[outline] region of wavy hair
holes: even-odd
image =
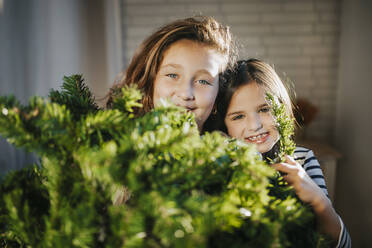
[[[226,68],[233,64],[236,56],[236,49],[232,36],[228,27],[221,24],[212,17],[204,16],[198,16],[174,21],[160,28],[146,39],[143,42],[136,51],[127,69],[118,82],[116,82],[109,92],[106,107],[109,108],[112,106],[112,102],[119,89],[126,85],[137,85],[137,87],[143,94],[142,103],[143,107],[135,111],[136,116],[147,112],[153,108],[153,97],[154,81],[162,61],[164,53],[172,44],[182,39],[186,39],[194,41],[216,50],[219,53],[225,58],[225,63],[222,67]],[[223,87],[223,79],[220,78],[219,88]]]

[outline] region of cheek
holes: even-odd
[[[153,99],[154,105],[155,107],[159,105],[160,99],[161,98],[165,99],[171,96],[171,92],[170,88],[166,86],[166,85],[163,81],[159,80],[155,80],[154,84]]]
[[[218,91],[218,88],[212,87],[214,88],[208,89],[208,88],[206,89],[198,90],[197,94],[198,94],[197,98],[199,99],[199,104],[206,109],[212,109],[216,99]]]
[[[262,118],[261,116],[262,123],[264,127],[265,128],[271,130],[276,130],[276,123],[274,117],[270,114],[265,114]]]
[[[280,138],[279,133],[275,126],[273,128],[273,132],[272,130],[273,136],[272,134],[273,138],[275,144],[279,139]]]
[[[229,122],[225,121],[225,124],[227,128],[228,135],[235,138],[239,138],[239,135],[241,132],[242,127],[238,124],[237,123]]]
[[[275,121],[274,121],[272,117],[270,121],[267,125],[267,129],[270,130],[273,138],[273,143],[275,144],[279,139],[280,138],[279,133],[277,129]]]
[[[277,129],[276,124],[274,117],[270,114],[267,115],[266,115],[262,118],[262,122],[264,127],[267,131],[271,131],[272,136],[273,138],[273,142],[275,142],[276,143],[279,139],[279,133]]]

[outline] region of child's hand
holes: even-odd
[[[295,161],[292,157],[286,155],[286,161],[283,163],[272,164],[273,167],[280,172],[284,173],[283,177],[294,189],[297,195],[302,201],[311,205],[313,209],[317,219],[318,223],[318,227],[321,232],[332,237],[335,243],[337,243],[341,229],[341,224],[331,202],[323,192],[317,185],[308,175],[302,166]]]
[[[302,166],[298,163],[290,156],[286,156],[286,161],[282,163],[273,164],[272,166],[278,171],[284,173],[283,177],[286,182],[293,187],[295,191],[297,196],[304,202],[310,204],[314,209],[319,208],[324,208],[324,204],[326,204],[327,198],[323,192],[318,186],[308,175]]]

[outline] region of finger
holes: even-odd
[[[282,177],[288,182],[288,183],[296,187],[297,186],[302,183],[306,183],[307,179],[306,177],[307,175],[305,171],[305,170],[302,169],[292,165],[293,168],[290,173],[288,173]],[[309,177],[308,179],[311,181],[312,181]]]
[[[286,163],[279,163],[277,164],[273,164],[272,167],[277,170],[281,172],[289,174],[294,172],[296,171],[296,167],[290,164]]]
[[[285,162],[293,165],[296,165],[297,163],[293,157],[288,155],[286,155],[285,158]]]
[[[283,175],[283,179],[290,185],[293,186],[294,181],[292,176],[289,174],[285,175]]]

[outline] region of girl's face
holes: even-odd
[[[275,125],[275,119],[271,113],[271,109],[266,100],[266,93],[264,89],[255,82],[250,82],[238,88],[234,93],[232,97],[224,120],[227,127],[228,133],[231,136],[245,141],[245,142],[257,145],[258,151],[261,153],[265,153],[272,149],[275,144],[279,139],[279,134]]]
[[[167,49],[164,53],[162,62],[160,66],[154,82],[153,100],[155,107],[159,105],[161,98],[168,99],[178,106],[180,106],[194,113],[200,131],[204,123],[210,114],[212,109],[218,92],[219,84],[218,76],[223,64],[223,56],[213,49],[199,43],[185,39],[176,42]]]

